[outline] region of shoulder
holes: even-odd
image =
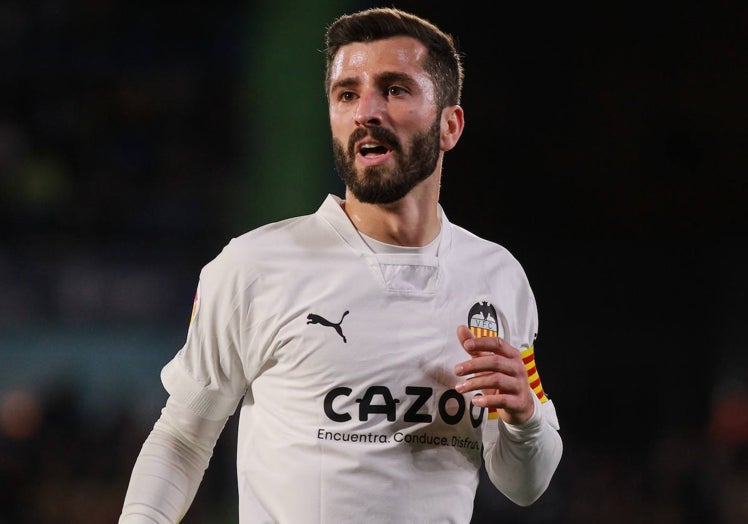
[[[280,252],[308,247],[308,241],[315,237],[314,233],[320,226],[314,215],[306,215],[286,219],[264,225],[231,239],[215,259],[228,264],[243,264],[259,257],[264,257],[275,252]]]
[[[450,223],[449,226],[452,231],[452,251],[468,257],[486,257],[492,260],[501,262],[505,264],[519,265],[519,262],[508,248],[498,242],[481,237],[470,231],[460,226]]]
[[[451,245],[447,255],[450,267],[454,268],[462,274],[470,274],[480,279],[484,279],[497,289],[501,289],[505,292],[512,290],[526,294],[531,293],[529,280],[524,268],[518,259],[508,248],[497,242],[483,238],[464,228],[450,223],[451,233]]]
[[[250,271],[255,264],[268,258],[282,256],[282,251],[290,249],[294,245],[293,238],[300,227],[304,227],[309,220],[309,216],[300,216],[264,225],[230,239],[218,253],[203,268],[201,275],[213,273],[227,275]]]
[[[232,239],[227,243],[214,259],[204,266],[203,273],[210,272],[222,275],[241,275],[246,279],[258,274],[284,271],[290,269],[299,269],[304,263],[321,256],[330,251],[330,247],[340,244],[339,237],[326,221],[317,213],[289,218],[258,227]]]

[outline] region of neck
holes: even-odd
[[[364,234],[381,242],[402,246],[418,247],[427,245],[439,235],[440,225],[438,214],[439,178],[437,174],[425,180],[399,201],[389,204],[370,204],[359,201],[350,191],[346,190],[346,199],[343,205],[344,210],[355,227]]]

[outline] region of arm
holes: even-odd
[[[144,443],[133,469],[119,524],[174,524],[180,522],[193,500],[213,452],[214,447],[228,417],[215,421],[200,417],[170,397],[154,427]]]
[[[518,425],[509,424],[498,418],[499,437],[484,449],[484,459],[487,473],[492,483],[511,500],[521,506],[528,506],[537,500],[546,490],[560,460],[562,453],[562,440],[557,430],[546,419],[545,410],[548,403],[542,406],[533,395],[535,407],[532,417],[525,423]]]
[[[472,398],[474,405],[495,411],[498,415],[498,433],[496,439],[485,445],[484,456],[487,472],[493,484],[512,501],[521,506],[529,505],[539,498],[546,489],[561,458],[562,446],[552,402],[548,401],[542,405],[528,383],[527,373],[519,351],[499,337],[488,337],[476,338],[466,326],[459,326],[458,337],[464,349],[472,358],[455,366],[455,373],[463,379],[455,387],[461,393],[474,391],[483,393]]]

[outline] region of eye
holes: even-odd
[[[354,100],[356,97],[355,93],[351,91],[344,91],[340,94],[339,99],[344,102]]]
[[[407,93],[407,91],[404,87],[396,85],[394,85],[387,88],[387,95],[390,96],[395,96],[393,97],[401,96]]]

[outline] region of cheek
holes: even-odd
[[[430,126],[438,116],[434,104],[426,104],[419,107],[414,107],[405,111],[404,117],[415,126],[422,126],[427,123]]]
[[[330,128],[332,133],[334,137],[339,137],[350,132],[347,128],[348,127],[345,123],[344,124],[345,120],[341,114],[332,109],[329,112],[329,120]]]
[[[347,103],[330,103],[328,106],[328,114],[331,121],[335,121],[339,123],[346,123],[350,122],[354,119],[356,107],[355,104]]]

